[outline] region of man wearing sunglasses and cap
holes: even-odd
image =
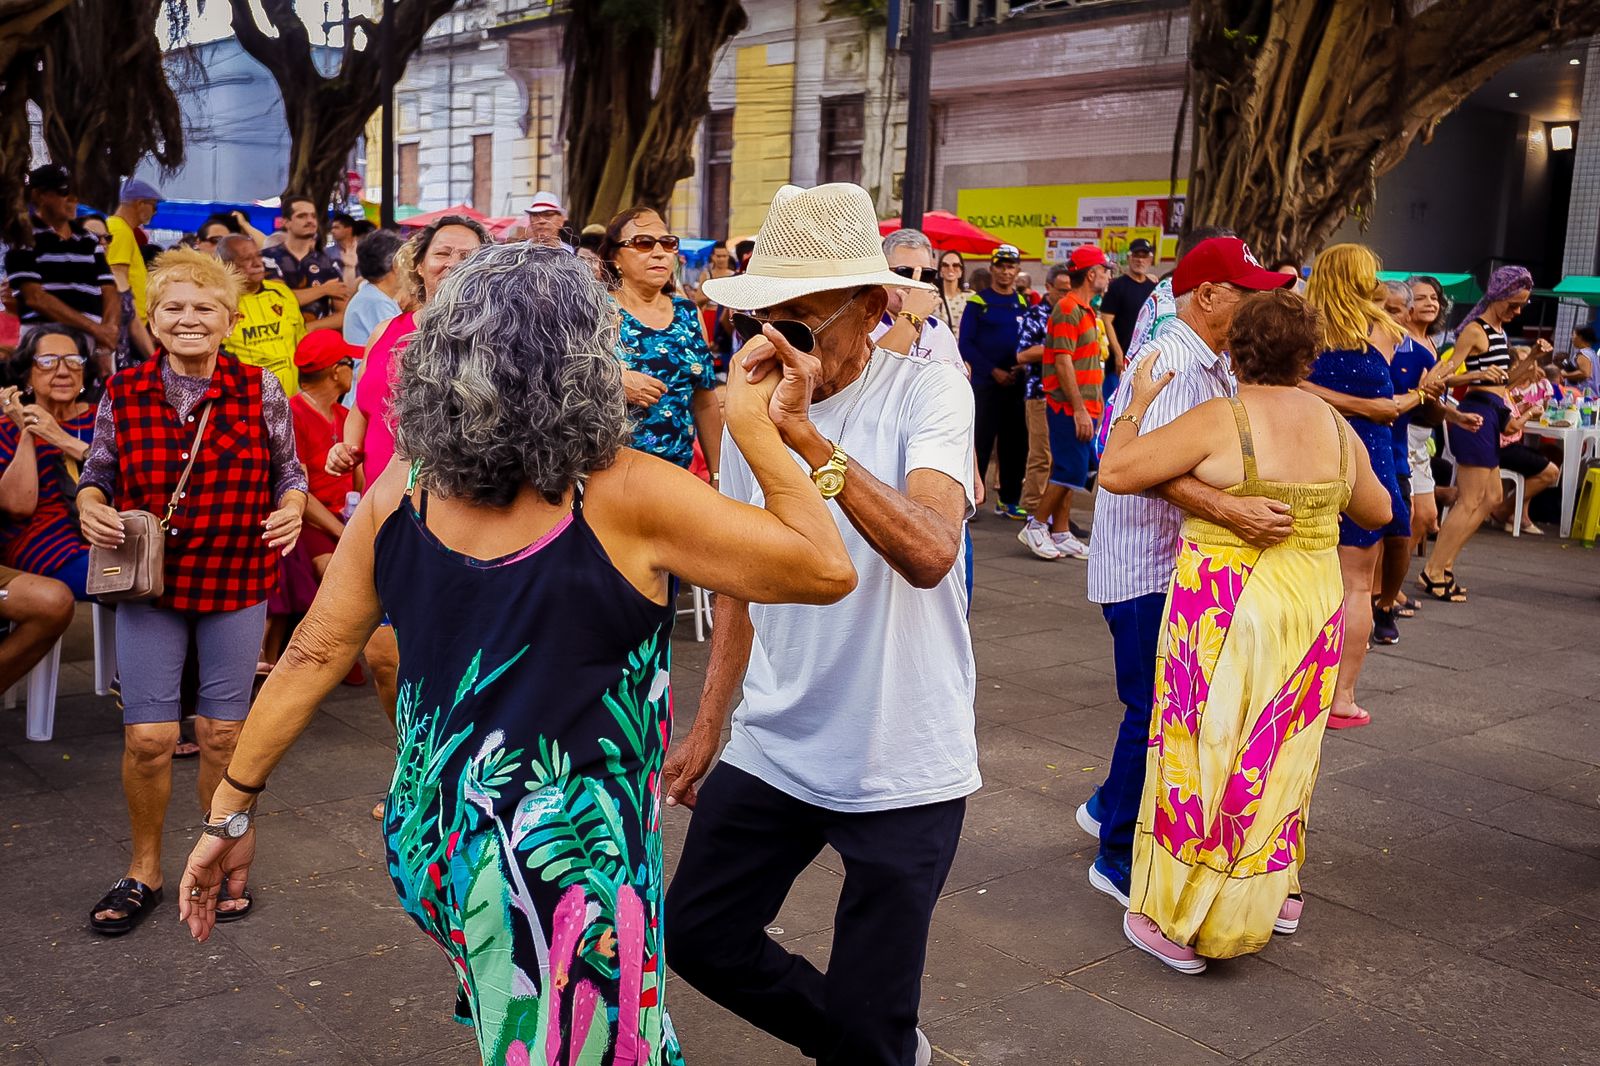
[[[836,520],[859,577],[855,592],[829,607],[752,605],[718,596],[710,660],[697,716],[689,735],[673,742],[663,773],[669,803],[695,809],[664,915],[667,963],[703,994],[826,1065],[901,1066],[928,1062],[932,1051],[915,1026],[931,915],[956,850],[967,796],[979,788],[973,709],[975,670],[965,616],[962,523],[971,512],[972,393],[959,370],[940,362],[896,356],[870,340],[887,306],[885,287],[932,288],[891,271],[881,247],[871,198],[856,185],[830,184],[807,190],[785,185],[776,195],[744,274],[705,281],[706,296],[735,311],[735,329],[747,342],[735,355],[757,380],[811,353],[815,385],[807,395],[774,394],[771,411],[784,441],[836,509]],[[797,878],[826,845],[838,852],[845,870],[828,972],[780,946],[766,932]],[[731,438],[724,438],[721,491],[746,502],[764,498]],[[724,725],[736,703],[729,745],[708,777]]]
[[[990,286],[971,296],[961,319],[959,342],[960,353],[971,369],[970,377],[976,405],[975,438],[980,478],[986,474],[992,450],[998,452],[999,490],[994,513],[1022,521],[1027,515],[1020,505],[1028,453],[1028,436],[1025,405],[1027,370],[1016,358],[1019,326],[1030,305],[1026,297],[1016,289],[1022,256],[1014,245],[1000,244],[991,255]]]

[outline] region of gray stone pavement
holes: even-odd
[[[1017,526],[988,515],[974,525],[979,578],[971,622],[980,677],[977,714],[985,788],[970,801],[962,846],[934,920],[921,1012],[939,1063],[995,1063],[1524,1064],[1600,1062],[1600,640],[1600,555],[1556,541],[1482,533],[1461,568],[1473,602],[1427,606],[1396,648],[1373,651],[1363,684],[1373,726],[1328,737],[1309,840],[1306,914],[1300,933],[1250,958],[1215,964],[1202,979],[1176,976],[1125,944],[1115,906],[1085,884],[1093,844],[1074,826],[1073,809],[1101,779],[1118,719],[1106,627],[1083,597],[1083,563],[1035,561],[1012,539]],[[449,1021],[453,985],[448,965],[402,914],[384,872],[382,842],[368,811],[387,784],[393,744],[370,691],[340,689],[278,771],[263,802],[255,891],[260,912],[196,947],[178,926],[173,900],[130,937],[100,941],[85,930],[86,909],[125,867],[129,836],[118,782],[121,737],[112,702],[90,695],[86,615],[69,641],[55,741],[26,743],[21,712],[0,713],[0,1065],[277,1063],[463,1066],[477,1061],[469,1033]],[[672,981],[667,999],[691,1065],[787,1066],[803,1059]],[[818,962],[826,960],[840,865],[826,853],[804,873],[772,933]],[[178,763],[164,869],[174,885],[192,839],[194,762]],[[707,654],[680,630],[675,678],[682,717],[692,715]],[[669,812],[669,863],[683,837],[688,815]]]

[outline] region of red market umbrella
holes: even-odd
[[[463,216],[483,224],[489,221],[488,217],[466,204],[459,204],[454,206],[411,216],[398,221],[400,228],[423,228],[444,217],[452,215]]]
[[[965,254],[987,255],[1004,241],[950,213],[942,211],[929,211],[924,214],[921,229],[939,251],[954,251]],[[901,227],[901,220],[897,217],[880,222],[880,234],[886,236],[891,232]]]
[[[502,240],[507,239],[514,230],[527,224],[526,216],[502,216],[484,219],[483,223],[493,237]]]

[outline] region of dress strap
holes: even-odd
[[[417,489],[419,481],[421,465],[421,460],[414,460],[410,466],[406,489],[402,502],[411,507],[415,514],[425,522],[427,515],[427,494],[424,488],[419,494]]]
[[[1330,411],[1334,419],[1339,440],[1340,454],[1340,466],[1339,479],[1348,485],[1348,459],[1349,451],[1347,441],[1346,421],[1330,404]]]
[[[1232,408],[1239,437],[1244,470],[1245,481],[1250,482],[1258,480],[1258,474],[1251,430],[1247,413],[1241,399],[1230,396],[1229,401]]]

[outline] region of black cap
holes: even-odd
[[[65,167],[57,164],[48,164],[34,169],[27,175],[27,188],[34,191],[66,194],[72,191],[73,185],[71,172]]]
[[[1138,254],[1154,254],[1154,249],[1150,241],[1142,238],[1133,240],[1129,245],[1128,250],[1129,255]]]

